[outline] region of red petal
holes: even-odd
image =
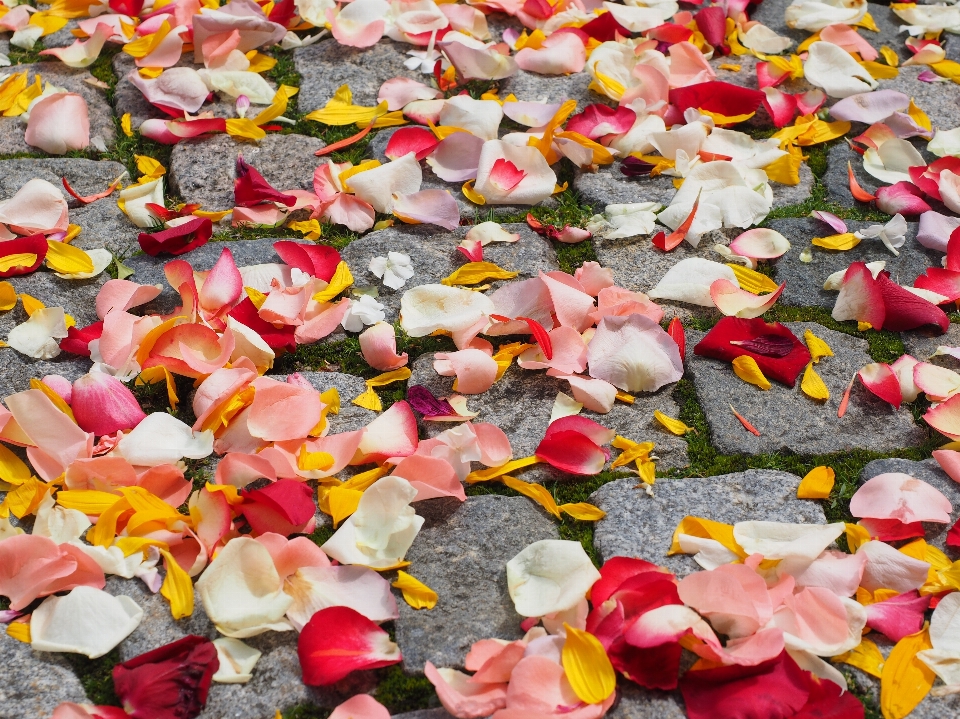
[[[572,474],[585,475],[595,475],[601,471],[607,459],[607,454],[596,444],[580,432],[567,430],[555,433],[541,441],[535,452],[538,458],[554,467]]]
[[[552,343],[549,334],[541,324],[532,318],[524,317],[517,317],[518,320],[526,321],[536,341],[547,360],[553,359],[553,352]],[[510,318],[506,318],[508,322]]]
[[[290,207],[296,204],[296,197],[279,192],[267,182],[257,170],[244,161],[242,155],[237,157],[236,166],[236,177],[234,188],[236,206],[243,207],[252,207],[267,202],[274,202]]]
[[[274,350],[285,350],[291,352],[296,351],[295,326],[291,325],[284,325],[279,328],[261,318],[256,307],[248,296],[230,311],[229,316],[253,330]]]
[[[946,262],[946,269],[954,271],[960,271],[960,226],[952,232],[948,242]]]
[[[140,233],[137,240],[144,252],[151,256],[157,256],[163,252],[173,255],[180,255],[202,246],[209,240],[213,233],[212,221],[208,218],[198,217],[185,223],[155,233]]]
[[[726,27],[726,14],[723,8],[719,6],[711,6],[700,10],[694,17],[695,22],[698,29],[706,41],[715,48],[720,47],[724,44]]]
[[[636,119],[636,112],[628,107],[611,108],[605,105],[596,104],[588,106],[581,112],[571,117],[567,123],[566,131],[575,132],[592,140],[596,140],[610,134],[623,134],[631,129]]]
[[[315,613],[304,627],[299,637],[298,652],[304,683],[311,686],[325,686],[335,683],[355,670],[374,669],[399,663],[401,659],[399,648],[389,638],[388,634],[365,616],[348,607],[330,607]]]
[[[331,246],[302,243],[286,240],[275,242],[273,247],[283,261],[307,274],[329,282],[342,259],[340,253]]]
[[[612,13],[607,12],[598,16],[578,29],[600,42],[616,41],[618,34],[624,37],[629,37],[632,33],[627,29],[620,25],[613,17]]]
[[[596,607],[605,602],[613,594],[618,591],[622,584],[633,577],[650,572],[656,572],[659,578],[673,577],[665,573],[656,565],[641,559],[619,556],[615,556],[605,562],[600,569],[601,579],[596,582],[591,589],[591,602]]]
[[[765,97],[763,92],[719,81],[711,81],[672,89],[669,93],[669,101],[682,113],[689,108],[696,108],[724,115],[729,117],[754,112],[759,108]]]
[[[733,317],[725,317],[693,348],[696,355],[729,361],[744,355],[754,358],[764,375],[792,387],[810,360],[810,353],[804,344],[797,339],[787,327],[779,323],[768,324],[762,318],[744,319]],[[782,357],[771,357],[752,352],[742,346],[730,344],[734,341],[755,339],[765,335],[776,335],[791,339],[795,348],[788,354]]]
[[[90,355],[89,342],[100,339],[103,331],[103,321],[99,321],[83,328],[72,327],[68,328],[68,336],[60,341],[60,348],[62,351],[77,355],[89,357]]]
[[[245,503],[238,510],[247,520],[256,536],[271,532],[287,536],[302,531],[309,522],[315,517],[316,507],[310,487],[299,481],[288,479],[280,479],[261,488],[250,491],[244,489],[240,491]]]
[[[186,719],[198,716],[205,705],[212,677],[219,667],[216,646],[208,639],[193,635],[189,635],[181,639],[117,665],[113,669],[114,690],[132,719]]]
[[[914,329],[927,325],[936,325],[945,333],[950,325],[949,318],[939,307],[912,293],[890,280],[888,272],[881,272],[876,279],[883,301],[886,314],[882,325],[883,329],[898,332]]]
[[[578,415],[570,415],[551,422],[545,433],[545,440],[561,432],[571,431],[578,432],[589,439],[598,446],[611,442],[617,436],[615,432],[586,417]]]
[[[677,345],[678,347],[681,360],[685,357],[685,332],[681,321],[678,317],[674,317],[671,321],[668,327],[667,332]]]
[[[490,180],[503,191],[507,191],[511,190],[515,187],[526,177],[526,173],[518,168],[511,162],[503,158],[499,158],[494,163],[490,173]]]
[[[412,127],[402,127],[396,130],[391,137],[383,153],[392,160],[403,156],[411,152],[415,152],[417,161],[422,160],[434,150],[439,142],[434,133],[427,129],[420,127],[410,126]]]
[[[960,272],[933,267],[928,267],[924,274],[917,277],[914,283],[915,287],[931,291],[947,297],[947,301],[952,302],[960,298]]]
[[[9,277],[23,275],[34,272],[44,260],[48,249],[47,241],[43,234],[37,234],[6,241],[0,241],[0,263],[4,257],[17,254],[31,254],[37,256],[35,262],[30,265],[16,265],[0,272],[0,277]]]
[[[960,519],[950,529],[947,535],[946,542],[947,546],[955,548],[960,547]]]
[[[889,365],[884,363],[873,363],[866,366],[858,372],[859,379],[871,393],[895,407],[899,408],[902,402],[902,393],[897,375]]]

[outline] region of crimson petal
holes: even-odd
[[[241,492],[244,502],[239,508],[255,534],[260,535],[271,532],[286,536],[303,531],[306,526],[314,517],[316,510],[310,487],[299,481],[288,479],[280,479],[261,488],[252,490],[243,489]]]
[[[311,686],[334,684],[355,670],[375,669],[399,663],[402,658],[398,647],[390,639],[386,632],[370,620],[353,609],[341,606],[323,609],[314,614],[301,632],[298,643],[298,653],[304,683]]]
[[[291,325],[283,325],[278,328],[272,324],[267,322],[260,317],[257,309],[250,298],[246,297],[235,307],[230,311],[229,316],[256,332],[272,349],[292,352],[296,351],[295,326]]]
[[[567,430],[554,433],[543,439],[535,450],[535,454],[538,458],[556,468],[573,474],[584,475],[595,475],[601,471],[608,457],[604,450],[580,432]]]
[[[48,249],[47,241],[43,234],[37,234],[6,241],[0,241],[0,266],[7,268],[0,271],[0,277],[9,277],[29,274],[35,271],[44,260]],[[7,256],[22,255],[33,255],[37,258],[31,264],[17,264],[7,267]]]
[[[254,168],[243,160],[243,156],[238,156],[236,163],[236,179],[234,185],[235,205],[241,207],[251,207],[271,201],[290,207],[296,203],[296,197],[279,192]]]
[[[139,233],[138,242],[145,253],[154,257],[164,252],[178,256],[204,245],[209,240],[213,233],[212,221],[208,218],[202,217],[197,217],[185,223],[160,231],[152,233]]]
[[[721,114],[728,117],[755,112],[766,97],[763,92],[746,88],[720,81],[712,81],[671,89],[669,93],[670,103],[676,106],[681,114],[688,108],[695,108]]]
[[[882,329],[898,332],[914,329],[927,325],[937,325],[942,332],[946,332],[950,324],[949,318],[941,309],[928,301],[912,293],[890,280],[888,272],[881,272],[876,279],[883,301],[886,312]]]
[[[277,253],[285,263],[307,274],[329,282],[341,261],[341,255],[335,248],[325,245],[300,243],[288,240],[275,242],[273,246]]]
[[[729,361],[744,355],[754,358],[764,375],[792,387],[800,373],[810,360],[810,353],[804,344],[797,339],[787,327],[779,323],[768,324],[762,318],[744,319],[733,317],[724,317],[694,348],[695,355]],[[760,337],[768,337],[775,335],[791,341],[793,345],[792,351],[782,357],[772,357],[750,351],[747,347],[730,344],[734,341],[754,340]]]
[[[103,321],[99,321],[83,328],[78,328],[75,326],[68,328],[68,336],[60,341],[60,348],[62,351],[77,355],[89,357],[91,353],[89,347],[91,341],[100,339],[103,331]]]
[[[439,142],[435,134],[425,128],[412,126],[398,128],[390,138],[384,152],[385,156],[393,160],[412,152],[416,153],[416,157],[418,161],[422,160],[436,148]]]

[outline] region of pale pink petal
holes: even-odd
[[[917,362],[913,367],[913,381],[919,391],[925,393],[930,400],[936,402],[943,401],[960,391],[960,375],[949,369],[925,362]]]
[[[455,198],[449,191],[441,189],[427,189],[411,194],[398,194],[394,196],[393,213],[404,222],[416,224],[422,223],[433,224],[452,231],[460,225],[460,210]]]
[[[228,453],[220,459],[216,469],[214,483],[225,485],[232,485],[238,488],[242,488],[254,481],[261,478],[266,478],[275,482],[277,478],[276,472],[270,462],[257,455],[238,453]]]
[[[462,719],[481,719],[506,706],[507,684],[489,684],[471,683],[469,675],[450,669],[437,669],[429,660],[424,667],[425,677],[433,684],[441,704],[453,715]]]
[[[477,441],[481,454],[480,459],[481,463],[489,467],[498,467],[512,459],[513,454],[509,439],[503,431],[495,425],[487,423],[477,423],[471,425],[473,430],[477,437]]]
[[[586,409],[603,414],[608,413],[613,407],[618,389],[604,380],[576,375],[567,375],[561,377],[569,382],[575,400],[583,405]]]
[[[127,79],[142,92],[149,103],[195,114],[210,93],[197,71],[188,67],[168,68],[157,78],[150,79],[144,78],[135,70],[127,74]]]
[[[322,550],[308,538],[302,536],[289,539],[279,534],[269,532],[260,535],[255,540],[267,548],[274,562],[277,571],[281,578],[285,579],[300,569],[305,567],[326,568],[331,566],[330,561]]]
[[[397,77],[387,80],[380,88],[377,98],[378,102],[387,101],[389,111],[395,111],[403,109],[409,103],[420,100],[432,100],[442,96],[442,92],[409,78]]]
[[[355,232],[363,232],[372,228],[375,220],[375,214],[372,206],[353,195],[345,193],[339,193],[332,200],[322,203],[320,208],[321,216],[334,224],[343,225]]]
[[[301,316],[310,298],[309,288],[305,286],[299,287],[277,288],[269,292],[258,313],[260,318],[268,322],[292,325],[298,325],[302,323]]]
[[[98,57],[106,40],[112,36],[115,30],[110,25],[98,23],[94,31],[86,41],[77,40],[67,47],[50,49],[41,51],[39,55],[51,55],[56,57],[67,66],[75,68],[84,68],[92,64]]]
[[[827,224],[837,233],[847,233],[847,228],[846,223],[839,217],[832,213],[825,211],[814,210],[809,215]]]
[[[696,46],[685,41],[671,45],[669,49],[670,61],[670,71],[669,84],[670,88],[677,88],[700,83],[709,82],[716,79],[716,75],[704,56]]]
[[[551,298],[558,323],[562,326],[571,327],[581,333],[593,324],[590,314],[595,308],[594,301],[590,294],[586,293],[580,283],[568,274],[559,272],[545,273],[540,272],[540,278],[546,286]]]
[[[848,597],[855,594],[862,578],[867,557],[861,554],[851,555],[831,550],[827,550],[810,564],[803,560],[795,570],[790,562],[780,563],[784,571],[793,575],[798,587],[814,586],[826,588],[838,596]]]
[[[382,462],[393,457],[403,457],[411,455],[417,450],[418,434],[416,418],[407,401],[398,401],[366,427],[363,437],[357,450],[357,456],[351,464],[361,464],[375,462]]]
[[[489,295],[494,305],[494,313],[510,318],[523,317],[533,319],[543,326],[552,327],[553,304],[546,284],[539,277],[530,279],[506,283]],[[493,323],[483,332],[491,337],[511,334],[530,334],[530,328],[524,320],[516,320],[509,322]]]
[[[904,523],[923,522],[949,523],[952,506],[950,502],[938,489],[923,481],[902,473],[885,473],[869,479],[860,487],[850,500],[850,513],[857,518],[895,519]]]
[[[530,656],[521,660],[514,669],[507,690],[507,707],[512,710],[536,713],[555,714],[562,707],[576,707],[581,703],[571,687],[561,664],[541,656]]]
[[[249,409],[247,425],[252,436],[273,442],[306,438],[319,423],[323,404],[317,391],[313,389],[309,390],[283,382],[279,382],[262,377],[253,382],[255,393],[254,400]]]
[[[791,247],[790,242],[780,233],[770,229],[762,228],[755,228],[741,234],[729,245],[729,249],[735,254],[756,259],[775,259],[786,253]]]
[[[864,61],[873,61],[879,57],[878,51],[851,26],[840,23],[825,26],[820,32],[821,40],[838,46],[852,53],[858,53]],[[882,120],[885,116],[876,119],[864,120],[857,118],[848,118],[833,114],[838,119],[852,119],[869,124]],[[879,90],[878,93],[893,92],[888,90]]]
[[[243,281],[229,248],[224,247],[219,258],[213,267],[205,276],[199,290],[199,300],[201,308],[206,311],[209,315],[218,316],[230,310],[239,300],[243,293]]]
[[[270,202],[252,207],[234,207],[232,214],[232,226],[237,227],[263,227],[270,228],[278,226],[287,216],[287,209],[278,207]]]
[[[390,713],[384,706],[371,696],[364,694],[358,694],[337,706],[330,715],[328,719],[390,719]]]
[[[714,303],[721,312],[726,315],[749,319],[759,317],[773,306],[785,288],[785,283],[779,286],[775,292],[765,295],[755,295],[743,289],[726,279],[718,279],[711,284],[710,293]]]
[[[31,464],[39,476],[47,482],[58,478],[75,459],[91,457],[94,435],[84,431],[54,405],[41,390],[27,390],[6,397],[5,401],[23,435],[32,443],[26,449]]]
[[[36,102],[31,109],[24,137],[25,142],[50,154],[62,155],[69,151],[85,149],[90,143],[90,130],[87,104],[83,97],[74,93],[56,93]]]
[[[603,317],[589,345],[587,355],[590,376],[607,382],[627,392],[654,391],[665,385],[680,379],[683,374],[683,365],[676,342],[654,321],[646,316],[634,314],[624,317]]]
[[[472,678],[472,682],[490,684],[510,681],[512,672],[515,667],[523,657],[528,645],[522,641],[517,641],[505,644],[488,639],[491,647],[498,646],[500,651],[496,651],[483,662]],[[479,657],[475,645],[468,658],[472,657],[475,663]]]
[[[943,471],[949,475],[955,481],[960,483],[960,452],[953,450],[936,450],[932,453],[933,457],[938,463]]]
[[[350,298],[344,298],[336,303],[317,303],[311,299],[307,305],[303,323],[296,328],[295,337],[298,344],[309,344],[329,335],[336,330],[341,323],[351,303]]]
[[[459,40],[446,39],[459,33],[449,33],[444,41],[437,44],[457,70],[457,74],[468,80],[472,79],[499,80],[516,74],[519,68],[514,58],[504,55],[493,47],[488,47],[482,43],[466,36]]]
[[[484,144],[484,140],[468,132],[454,132],[439,143],[432,153],[425,160],[437,177],[448,182],[462,182],[476,178],[481,150]]]
[[[898,409],[902,402],[902,395],[899,379],[891,366],[884,363],[872,363],[862,368],[858,373],[859,378],[866,388],[879,398],[889,403]]]
[[[660,322],[663,318],[664,313],[661,307],[649,299],[647,295],[613,286],[600,289],[598,296],[598,309],[590,315],[595,322],[599,322],[603,317],[612,316],[627,316],[633,314],[639,314],[648,317],[655,322]]]
[[[816,587],[806,587],[795,594],[785,595],[783,605],[775,611],[773,621],[775,626],[806,644],[808,649],[816,653],[829,653],[831,649],[844,644],[848,639],[847,611],[841,599],[827,589]]]
[[[135,59],[135,64],[139,67],[148,67],[171,68],[179,62],[184,46],[184,36],[189,30],[188,26],[182,25],[172,29],[161,41],[155,49],[144,57]]]
[[[890,589],[902,593],[917,589],[926,582],[930,564],[910,557],[882,541],[867,541],[858,548],[857,554],[863,554],[867,559],[861,584],[863,588],[872,592],[882,588]]]
[[[549,335],[552,347],[552,358],[548,359],[539,345],[524,351],[517,359],[518,365],[525,369],[545,369],[554,370],[561,374],[575,374],[585,371],[587,364],[588,348],[582,336],[575,328],[562,326],[549,331]]]
[[[102,320],[113,310],[122,312],[149,302],[160,294],[162,287],[154,285],[141,285],[128,280],[116,280],[112,279],[103,284],[96,298],[96,308],[97,314]]]
[[[232,513],[224,492],[211,492],[204,486],[190,501],[191,510],[195,507],[199,513],[199,521],[196,522],[195,533],[207,552],[209,554],[231,528]]]
[[[385,27],[385,18],[390,10],[389,4],[383,0],[355,0],[336,13],[333,9],[326,10],[327,19],[330,24],[332,34],[339,43],[350,47],[365,48],[376,44],[382,37]]]
[[[38,233],[48,234],[54,232],[67,231],[69,222],[67,203],[61,190],[45,180],[35,178],[30,180],[20,188],[13,197],[0,203],[0,222],[19,234],[28,235]]]
[[[418,501],[440,497],[454,497],[464,502],[466,498],[463,486],[450,463],[440,458],[415,454],[400,460],[391,476],[401,477],[409,481],[412,487],[417,490],[417,494],[413,501]]]
[[[382,372],[390,371],[405,366],[408,360],[407,352],[399,356],[396,351],[396,334],[394,326],[385,322],[379,322],[364,330],[359,336],[359,343],[364,360],[372,367]]]
[[[519,51],[515,57],[516,62],[520,69],[531,72],[547,75],[556,75],[577,73],[583,70],[586,60],[586,51],[583,43],[578,36],[572,33],[556,33],[547,37],[540,49],[524,48]]]
[[[456,391],[466,394],[479,394],[488,390],[495,382],[498,369],[498,365],[489,354],[477,349],[467,349],[448,353],[435,353],[434,358],[434,368],[441,376],[457,376]]]
[[[613,270],[609,268],[603,268],[599,263],[592,261],[588,261],[583,263],[574,273],[574,277],[586,293],[595,297],[604,289],[615,285],[614,279]]]
[[[560,107],[560,103],[529,102],[525,100],[515,102],[504,102],[503,109],[504,115],[522,125],[535,128],[542,127],[548,123]]]

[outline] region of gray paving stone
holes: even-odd
[[[336,387],[340,395],[340,412],[335,415],[331,414],[327,416],[331,428],[330,433],[338,433],[358,430],[370,423],[378,414],[374,412],[353,404],[350,401],[366,390],[366,385],[363,379],[355,376],[336,372],[313,372],[308,371],[300,373],[319,393]],[[267,375],[281,382],[286,379],[286,375]]]
[[[394,77],[406,77],[424,82],[425,76],[417,70],[408,70],[403,63],[409,56],[405,52],[414,47],[383,40],[371,48],[358,49],[341,45],[334,39],[327,39],[294,51],[295,67],[301,77],[300,92],[297,97],[299,110],[304,114],[323,107],[342,84],[350,85],[355,105],[375,106],[379,89],[383,82]]]
[[[3,715],[20,719],[47,719],[61,702],[84,703],[88,701],[81,683],[64,658],[60,654],[34,651],[30,645],[15,640],[3,633],[0,637],[0,657],[8,678],[0,687],[0,699]]]
[[[136,131],[144,120],[157,118],[172,119],[169,115],[150,104],[139,90],[126,78],[130,72],[136,70],[135,59],[122,52],[114,56],[112,61],[113,69],[118,79],[114,94],[114,100],[117,116],[130,113],[132,128]],[[215,93],[212,102],[206,102],[198,112],[211,112],[215,117],[233,118],[237,117],[235,99],[222,97]],[[189,67],[200,70],[203,66],[190,62],[193,53],[185,53],[175,67]],[[256,111],[264,106],[254,106],[248,116],[253,117]],[[275,88],[275,83],[268,80],[269,84]]]
[[[690,556],[682,554],[667,556],[676,527],[685,516],[696,516],[730,524],[742,521],[759,520],[823,525],[826,521],[821,505],[817,501],[796,499],[796,494],[801,478],[789,473],[772,470],[752,469],[744,472],[704,478],[660,479],[653,487],[653,498],[636,487],[637,482],[630,478],[617,480],[604,485],[592,495],[590,501],[608,513],[597,523],[594,533],[594,544],[604,562],[615,556],[638,557],[665,567],[680,577],[701,569]]]
[[[683,700],[679,691],[669,692],[648,690],[623,680],[618,687],[618,701],[606,716],[612,719],[686,719]]]
[[[611,204],[646,202],[657,202],[667,207],[676,193],[672,177],[664,176],[637,178],[626,177],[620,170],[620,161],[601,168],[595,173],[577,172],[572,185],[585,202],[593,207],[596,212],[602,212],[606,205]],[[793,186],[770,183],[773,194],[773,208],[784,207],[801,203],[809,196],[814,184],[814,176],[805,162],[800,169],[800,184]]]
[[[939,346],[949,346],[954,347],[960,345],[960,324],[951,324],[947,332],[941,335],[934,334],[935,330],[930,328],[907,332],[901,334],[907,353],[922,361],[928,361],[955,370],[960,370],[960,361],[948,355],[932,356]]]
[[[792,306],[815,306],[832,309],[839,292],[823,290],[823,284],[831,274],[845,269],[853,262],[885,261],[893,280],[904,285],[910,285],[931,266],[939,266],[942,253],[922,247],[916,240],[917,222],[909,222],[906,242],[900,250],[900,257],[895,256],[877,239],[864,239],[852,250],[834,251],[812,246],[812,262],[804,263],[800,261],[801,252],[811,247],[812,238],[833,235],[835,231],[824,223],[810,217],[771,220],[766,226],[780,233],[790,241],[791,249],[775,262],[777,283],[787,283],[779,303]],[[847,221],[848,231],[854,232],[882,222]]]
[[[931,121],[933,128],[947,130],[955,127],[960,109],[960,92],[955,88],[950,86],[954,83],[924,82],[917,79],[920,72],[930,69],[926,66],[908,66],[899,68],[899,77],[889,80],[882,80],[878,89],[891,89],[901,92],[914,99],[916,105],[926,112]],[[887,42],[892,46],[903,45],[905,34],[895,42]]]
[[[72,34],[72,30],[80,28],[77,20],[68,20],[66,25],[58,31],[46,36],[42,37],[40,41],[44,48],[60,48],[72,45],[78,38]]]
[[[514,364],[492,388],[483,394],[468,396],[468,408],[479,413],[475,421],[492,423],[502,429],[510,440],[515,459],[532,455],[545,434],[558,391],[571,395],[569,383],[546,375],[543,371],[523,369]],[[638,393],[632,405],[617,401],[610,413],[600,414],[584,409],[581,414],[636,442],[651,441],[656,443],[655,455],[659,458],[658,469],[671,469],[686,466],[688,462],[686,441],[667,432],[653,417],[653,411],[658,410],[671,417],[678,417],[679,408],[672,398],[673,385],[669,385],[654,393]],[[454,378],[439,376],[433,368],[433,354],[420,356],[413,365],[409,385],[424,385],[439,397],[450,396]],[[518,473],[526,481],[576,480],[577,478],[542,462]],[[434,436],[448,428],[446,423],[420,421],[425,436]]]
[[[319,163],[313,152],[325,146],[321,140],[303,135],[268,134],[259,144],[239,143],[229,136],[221,134],[207,139],[186,141],[175,145],[171,156],[170,179],[171,190],[179,193],[186,202],[200,202],[205,210],[226,210],[234,207],[234,188],[236,159],[241,153],[246,161],[254,167],[279,191],[298,189],[313,191],[313,170]]]
[[[849,406],[843,418],[837,418],[838,407],[851,376],[871,361],[867,341],[828,329],[815,323],[785,323],[801,341],[805,330],[810,329],[831,347],[835,356],[825,358],[815,368],[831,392],[826,403],[814,402],[800,391],[801,375],[792,389],[777,382],[766,392],[738,379],[728,362],[692,355],[693,348],[704,335],[696,332],[687,332],[687,373],[694,381],[698,398],[710,425],[712,444],[725,454],[757,454],[785,452],[813,455],[856,449],[886,451],[920,444],[926,439],[927,431],[916,425],[908,406],[895,410],[856,382],[850,396]],[[731,404],[762,433],[760,438],[746,431],[729,409]]]
[[[569,99],[577,100],[579,110],[591,104],[615,105],[614,101],[605,96],[588,89],[592,79],[586,71],[570,75],[545,75],[519,70],[516,75],[501,80],[499,95],[503,98],[510,94],[514,95],[521,101],[563,102]]]
[[[861,484],[878,475],[888,473],[904,473],[921,480],[934,487],[946,496],[953,506],[954,510],[951,519],[956,520],[960,507],[960,485],[946,474],[940,467],[936,460],[932,458],[919,462],[904,459],[895,458],[872,461],[864,467],[860,477]],[[923,523],[926,541],[944,552],[954,561],[960,558],[960,550],[946,546],[947,532],[953,524]]]
[[[412,287],[439,282],[465,263],[465,258],[456,248],[470,228],[464,225],[452,232],[430,225],[399,225],[370,233],[348,245],[342,252],[342,256],[351,268],[357,285],[372,285],[378,287],[379,295],[377,301],[385,306],[387,322],[396,319],[402,294]],[[536,234],[526,224],[504,224],[507,232],[520,233],[521,239],[515,243],[494,243],[484,248],[484,259],[497,264],[504,269],[521,273],[513,281],[536,277],[539,271],[559,270],[556,254],[550,242]],[[371,259],[378,256],[386,257],[389,251],[400,252],[410,256],[415,273],[401,289],[395,291],[383,286],[382,282],[368,270]],[[493,283],[494,289],[501,283]]]
[[[117,162],[70,158],[52,158],[48,159],[17,159],[0,161],[0,198],[9,198],[31,179],[43,179],[61,189],[64,176],[78,194],[89,195],[103,191],[126,170],[124,166]],[[82,205],[63,191],[64,196],[70,208],[70,222],[84,229],[72,244],[84,249],[105,247],[115,253],[128,253],[136,242],[138,230],[116,205],[117,193],[87,205]],[[130,183],[129,178],[125,178],[124,186]]]
[[[36,75],[40,74],[42,81],[64,88],[69,92],[81,95],[87,103],[89,116],[90,138],[100,137],[108,147],[115,145],[116,133],[113,117],[113,111],[103,91],[83,81],[93,76],[85,70],[70,68],[59,62],[44,62],[30,65],[20,65],[11,69],[17,72],[27,72],[28,83],[33,83]],[[0,155],[19,153],[44,154],[41,149],[28,145],[23,136],[27,125],[18,117],[0,118]]]
[[[469,497],[462,503],[454,499],[438,499],[417,503],[414,508],[427,520],[405,558],[412,563],[408,571],[438,593],[439,601],[433,610],[413,610],[398,596],[400,616],[396,623],[396,634],[403,656],[403,668],[409,673],[421,673],[427,660],[439,667],[461,667],[471,645],[481,639],[494,637],[513,640],[524,635],[506,585],[506,563],[529,544],[540,540],[558,538],[557,525],[526,498],[486,495]]]

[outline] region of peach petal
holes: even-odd
[[[221,404],[232,397],[252,382],[257,376],[256,372],[242,368],[221,368],[209,375],[201,384],[195,393],[192,404],[194,413],[198,417],[193,429],[199,429]]]
[[[290,540],[279,534],[269,532],[261,535],[254,539],[266,547],[273,559],[277,571],[282,579],[286,579],[300,569],[305,567],[326,568],[331,566],[330,561],[320,548],[307,537],[296,537]]]
[[[224,247],[219,258],[210,271],[205,274],[202,284],[199,289],[199,300],[201,308],[211,315],[216,316],[223,314],[234,306],[239,300],[243,292],[243,281],[229,248]]]
[[[682,579],[678,585],[678,592],[682,601],[708,619],[718,632],[734,637],[743,637],[754,633],[772,617],[772,607],[765,582],[756,572],[743,565],[722,565],[716,569],[692,574]]]
[[[457,376],[457,391],[466,394],[479,394],[485,392],[494,384],[498,370],[498,365],[489,354],[477,349],[466,349],[455,352],[445,353],[435,353],[434,358],[434,369],[442,376]]]
[[[574,33],[556,33],[548,37],[538,50],[526,47],[520,50],[515,57],[516,62],[520,69],[540,74],[551,75],[573,74],[582,71],[586,62],[586,52],[583,42]]]
[[[937,489],[924,481],[902,473],[885,473],[867,480],[857,491],[850,500],[850,511],[853,516],[860,518],[883,519],[895,519],[906,524],[916,522],[949,523],[952,507],[950,501]]]
[[[24,138],[27,144],[41,149],[49,154],[62,155],[69,151],[85,149],[90,143],[89,114],[87,104],[83,97],[74,93],[56,93],[36,102],[31,109]]]
[[[68,212],[67,203],[59,189],[47,181],[40,179],[31,179],[19,189],[13,197],[0,203],[0,223],[6,225],[16,232],[25,235],[40,233],[46,234],[68,230]]]
[[[247,426],[252,436],[268,441],[284,441],[307,437],[311,431],[319,423],[323,404],[317,391],[262,377],[252,382],[256,391],[247,420]]]
[[[121,487],[126,487],[136,485],[138,481],[136,472],[132,465],[123,458],[116,456],[102,456],[90,458],[80,458],[70,464],[65,474],[65,483],[68,489],[77,490],[94,490],[114,492]]]
[[[378,322],[361,333],[358,339],[364,360],[372,367],[382,372],[390,371],[405,366],[408,360],[407,352],[399,356],[396,352],[396,334],[394,326],[385,322]]]
[[[364,694],[358,694],[337,706],[330,715],[329,719],[390,719],[390,713],[383,705],[371,696]]]
[[[608,268],[603,268],[599,263],[592,261],[588,261],[583,263],[574,273],[574,278],[578,281],[585,292],[590,295],[595,297],[604,289],[608,287],[613,287],[615,283],[612,269]]]
[[[466,499],[464,489],[456,473],[450,463],[441,458],[416,454],[401,459],[391,476],[397,476],[405,479],[418,491],[414,501],[418,501],[440,497],[454,497],[462,501]]]
[[[277,478],[276,471],[271,463],[258,455],[231,452],[224,455],[218,464],[216,469],[214,483],[224,485],[230,485],[241,488],[258,479],[265,478],[275,482]]]
[[[109,279],[101,288],[96,297],[96,309],[98,317],[105,319],[108,314],[115,311],[123,312],[146,303],[158,296],[161,291],[161,287],[154,285],[143,285],[127,280],[119,280]]]
[[[489,467],[498,467],[510,460],[513,456],[512,448],[509,439],[502,429],[490,423],[476,423],[471,426],[477,437],[477,442],[481,453],[480,462]]]
[[[56,407],[41,390],[27,390],[6,397],[5,401],[23,435],[33,444],[27,448],[28,457],[36,473],[47,482],[59,477],[74,460],[91,456],[93,447],[93,434],[85,432]]]
[[[417,450],[418,434],[416,418],[407,401],[400,401],[395,403],[367,426],[357,450],[357,454],[350,464],[361,464],[375,462],[382,462],[393,457],[405,457],[411,455]]]
[[[162,464],[151,468],[139,475],[137,485],[143,488],[172,506],[177,507],[184,503],[188,498],[192,489],[192,483],[185,479],[183,472],[176,465]]]
[[[303,323],[296,328],[295,339],[298,344],[310,344],[334,332],[341,323],[352,302],[349,298],[344,298],[336,303],[318,303],[312,300],[308,301]]]
[[[453,715],[462,719],[479,719],[505,707],[507,700],[507,684],[471,684],[469,675],[450,669],[437,669],[429,660],[424,666],[424,674],[434,686],[441,704]]]
[[[582,372],[586,369],[588,353],[588,348],[583,338],[577,330],[572,327],[561,326],[549,331],[549,335],[554,357],[548,360],[539,346],[524,351],[518,358],[518,365],[525,369],[549,369],[561,374],[574,374]]]
[[[552,301],[559,325],[575,328],[580,333],[593,324],[590,314],[595,308],[593,298],[585,292],[579,282],[564,273],[541,273],[540,278],[546,286]]]

